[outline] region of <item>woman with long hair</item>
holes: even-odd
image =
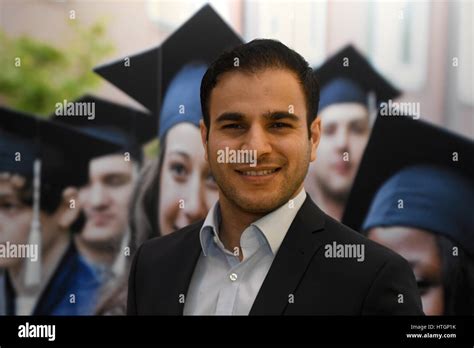
[[[168,234],[205,217],[209,209],[218,197],[217,187],[204,156],[199,129],[199,122],[201,118],[201,110],[199,93],[201,80],[207,67],[203,64],[190,62],[173,79],[166,93],[160,115],[159,136],[160,144],[158,156],[144,167],[132,198],[130,220],[131,233],[130,254],[125,275],[104,289],[105,296],[98,307],[97,314],[124,314],[126,307],[127,276],[129,264],[136,249],[147,239]]]

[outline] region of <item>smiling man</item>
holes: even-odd
[[[219,200],[210,210],[205,220],[188,226],[170,235],[146,241],[136,253],[130,273],[127,312],[132,315],[158,314],[163,315],[249,315],[300,315],[422,314],[420,299],[413,274],[407,262],[391,251],[370,241],[324,214],[304,191],[303,184],[310,163],[316,159],[316,151],[320,138],[321,121],[317,116],[319,89],[312,70],[301,56],[278,41],[268,40],[255,40],[222,54],[208,69],[201,82],[201,102],[203,117],[201,132],[206,157],[219,188]],[[227,147],[234,150],[257,150],[257,163],[220,163],[217,153]],[[337,250],[354,249],[364,250],[363,261],[350,253],[345,255]],[[327,251],[335,245],[337,249]]]

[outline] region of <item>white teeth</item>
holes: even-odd
[[[270,170],[254,171],[244,171],[243,173],[244,175],[255,176],[259,176],[268,175],[273,173],[278,169],[274,169]]]

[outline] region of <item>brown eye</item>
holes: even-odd
[[[0,211],[2,211],[10,214],[15,212],[21,208],[22,206],[21,204],[9,201],[1,201],[0,204]]]
[[[114,187],[121,186],[127,183],[129,180],[128,176],[122,175],[110,175],[112,176],[108,176],[104,181],[105,184],[109,186]]]
[[[176,181],[180,182],[184,182],[185,181],[188,174],[188,171],[186,167],[183,163],[177,162],[172,162],[169,167],[172,174]]]
[[[337,127],[333,124],[330,124],[326,126],[323,126],[323,134],[328,135],[333,135],[336,131]]]
[[[271,128],[281,128],[290,127],[290,125],[285,123],[280,122],[276,122],[271,125]]]
[[[8,210],[14,208],[14,204],[7,202],[1,202],[0,205],[0,209],[4,210]]]
[[[366,132],[367,128],[366,124],[364,123],[359,122],[351,125],[351,131],[356,134],[363,134]]]
[[[235,124],[227,124],[222,127],[225,129],[243,129],[243,127],[239,124],[233,123]]]

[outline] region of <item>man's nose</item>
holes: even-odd
[[[349,141],[349,135],[347,130],[343,129],[340,129],[336,132],[335,137],[335,144],[338,150],[346,150],[348,149]]]
[[[103,186],[99,184],[94,184],[89,190],[89,194],[87,198],[88,202],[89,202],[90,206],[94,208],[106,205],[108,201],[108,196],[106,190]]]
[[[248,132],[246,136],[244,145],[241,149],[250,150],[257,150],[257,156],[260,157],[271,152],[272,148],[269,137],[267,133],[264,128],[260,125],[252,125]]]

